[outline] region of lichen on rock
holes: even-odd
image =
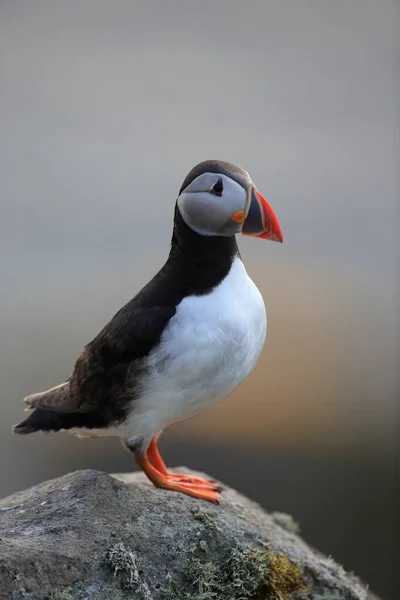
[[[118,542],[109,549],[106,556],[106,562],[113,572],[115,577],[119,575],[122,588],[131,589],[138,585],[139,581],[139,574],[137,566],[137,559],[135,554],[121,542]]]
[[[309,548],[281,518],[268,514],[256,504],[231,489],[225,488],[219,507],[184,495],[154,488],[141,474],[111,475],[91,470],[76,472],[13,495],[0,502],[0,599],[23,600],[332,600],[366,600],[366,587],[331,559],[323,556]]]
[[[282,512],[277,512],[277,511],[270,514],[276,524],[280,526],[290,533],[296,534],[300,534],[300,525],[293,519],[292,515]]]

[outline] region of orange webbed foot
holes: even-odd
[[[207,487],[192,483],[181,483],[173,481],[173,474],[171,477],[165,478],[165,480],[157,483],[156,486],[173,491],[177,491],[196,498],[206,500],[215,504],[219,504],[220,498],[220,491],[216,488]]]
[[[187,474],[181,474],[169,473],[158,451],[155,441],[152,441],[148,452],[134,457],[136,461],[153,484],[157,487],[183,493],[192,497],[206,500],[215,504],[219,503],[221,488],[216,482]]]
[[[186,474],[168,473],[168,477],[169,477],[175,482],[196,486],[203,489],[211,489],[222,493],[223,489],[216,481],[190,475],[191,474]]]

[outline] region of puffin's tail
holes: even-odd
[[[83,412],[78,412],[76,399],[70,396],[69,383],[68,381],[44,392],[30,395],[23,400],[27,404],[26,411],[32,411],[28,418],[13,427],[13,432],[20,434],[28,434],[37,431],[57,431],[78,428],[88,429],[103,428],[107,426],[104,416],[101,411]]]
[[[69,383],[68,381],[46,391],[30,395],[24,398],[24,401],[27,406],[25,410],[31,410],[35,408],[39,408],[48,409],[55,412],[69,412],[73,403],[69,393]],[[76,406],[72,407],[76,409]]]
[[[30,414],[28,418],[13,427],[13,432],[19,434],[28,434],[37,431],[58,431],[61,429],[67,429],[75,426],[71,424],[68,428],[69,422],[74,415],[72,414],[63,414],[44,409],[36,409]]]
[[[83,413],[76,412],[74,413],[62,413],[40,408],[33,411],[28,418],[13,427],[13,432],[19,434],[29,434],[38,431],[49,432],[51,431],[56,432],[61,430],[78,429],[95,429],[107,427],[107,425],[101,412]]]
[[[24,400],[26,406],[25,411],[33,411],[28,418],[13,427],[14,433],[32,433],[35,431],[60,431],[60,429],[70,429],[73,427],[82,427],[82,420],[84,420],[84,415],[78,413],[70,412],[76,405],[71,398],[69,394],[69,382],[67,381],[48,390],[27,396]]]
[[[69,413],[72,407],[71,399],[69,393],[69,383],[68,381],[43,392],[30,395],[23,399],[26,405],[25,411],[29,411],[33,410],[32,414],[25,420],[13,428],[14,433],[27,434],[38,430],[47,431],[57,431],[68,428],[74,427],[72,417],[73,413]]]

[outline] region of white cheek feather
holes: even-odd
[[[118,429],[118,434],[133,443],[137,442],[145,445],[150,438],[169,424],[183,420],[208,408],[229,394],[253,369],[260,355],[266,335],[266,313],[262,296],[248,275],[241,260],[237,257],[225,279],[209,294],[201,296],[191,296],[182,300],[162,336],[160,344],[150,353],[145,362],[146,372],[142,381],[142,392],[139,398],[132,401],[132,411],[126,420]]]

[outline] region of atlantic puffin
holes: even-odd
[[[264,345],[267,323],[265,306],[261,294],[247,273],[237,246],[236,234],[283,242],[282,230],[272,207],[260,193],[245,170],[228,162],[208,160],[197,164],[184,179],[175,204],[173,231],[169,256],[163,267],[139,293],[125,305],[83,350],[76,362],[71,377],[65,382],[44,392],[29,395],[24,399],[30,416],[14,427],[14,433],[27,434],[37,431],[68,431],[83,437],[118,436],[133,454],[136,462],[155,486],[182,493],[218,504],[221,489],[215,482],[183,474],[169,473],[157,447],[157,439],[164,428],[201,412],[227,396],[254,368]]]

